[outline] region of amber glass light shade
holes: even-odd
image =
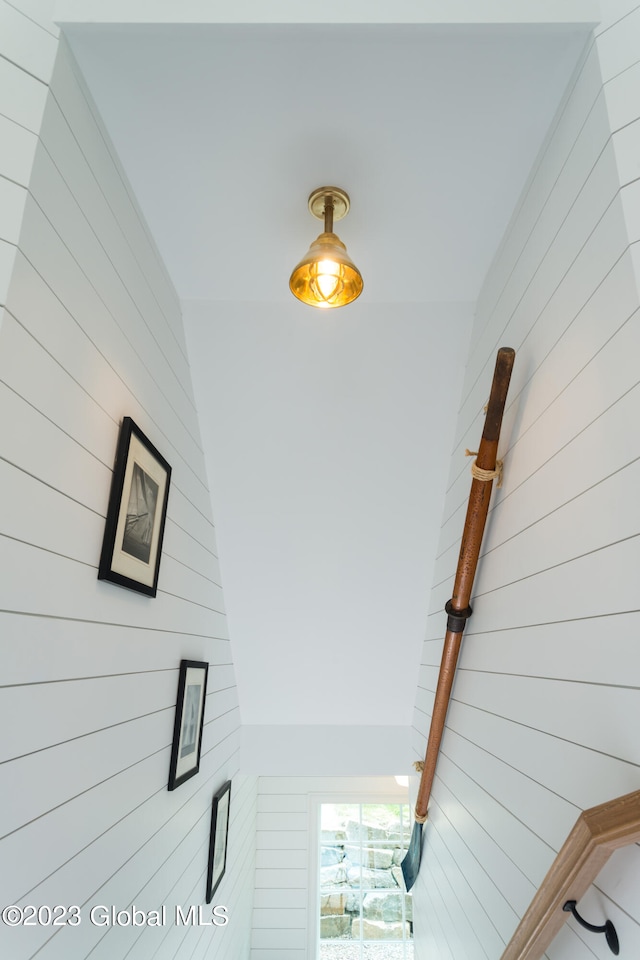
[[[290,278],[289,285],[292,292],[299,300],[312,306],[323,308],[333,308],[349,304],[359,296],[363,288],[363,280],[359,270],[349,257],[345,246],[333,232],[324,232],[313,242],[307,254],[294,269]]]

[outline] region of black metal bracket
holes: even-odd
[[[606,941],[613,954],[617,956],[619,953],[619,940],[613,923],[609,919],[602,925],[593,925],[584,920],[578,913],[576,906],[578,901],[572,900],[567,900],[563,906],[563,911],[572,913],[577,922],[586,929],[592,932],[605,934]]]
[[[465,630],[466,621],[472,614],[472,609],[470,605],[465,609],[461,610],[457,610],[453,608],[452,600],[448,600],[445,606],[445,611],[448,615],[447,624],[447,630],[456,633],[461,633]]]

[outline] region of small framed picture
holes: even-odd
[[[206,904],[211,903],[215,892],[221,881],[226,869],[227,847],[230,805],[231,781],[227,781],[214,796],[213,800],[206,892]]]
[[[208,670],[208,663],[188,660],[181,660],[178,689],[168,787],[171,791],[199,772]]]
[[[171,467],[129,416],[124,417],[119,435],[98,575],[98,579],[107,580],[150,596],[156,596],[171,473]]]

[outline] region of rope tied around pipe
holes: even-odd
[[[423,760],[413,761],[413,766],[417,773],[421,773],[424,768],[425,764]],[[416,823],[423,824],[427,821],[428,814],[426,813],[422,817],[415,811],[414,818]]]
[[[475,459],[471,466],[471,473],[474,478],[485,483],[496,479],[498,488],[502,487],[503,473],[503,460],[496,460],[496,468],[493,470],[485,470],[478,467]],[[472,451],[465,449],[465,456],[477,456],[478,451]]]

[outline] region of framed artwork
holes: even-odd
[[[124,417],[120,431],[117,448],[98,575],[98,579],[108,580],[150,596],[156,596],[171,473],[170,465],[137,426],[130,417]]]
[[[212,808],[211,827],[206,892],[206,904],[211,903],[214,894],[221,881],[226,869],[227,847],[229,820],[231,781],[227,781],[214,796]]]
[[[171,791],[199,772],[208,670],[208,663],[182,659],[180,669],[168,787]]]

